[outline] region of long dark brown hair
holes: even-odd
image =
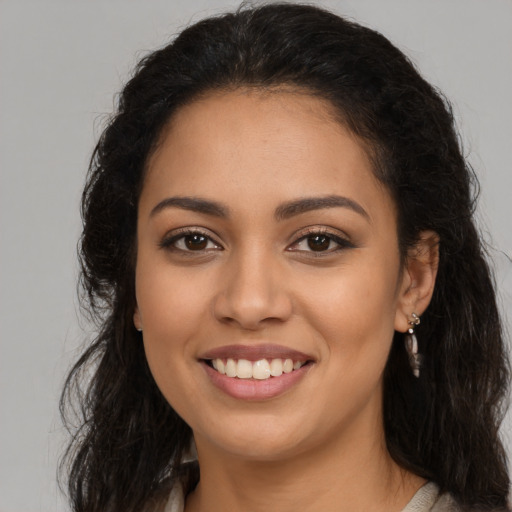
[[[180,461],[191,440],[191,430],[164,399],[153,380],[146,361],[140,334],[133,327],[135,249],[137,209],[146,163],[164,125],[178,108],[211,90],[246,87],[264,88],[288,84],[329,101],[349,129],[366,141],[378,179],[387,187],[397,204],[400,247],[403,256],[422,230],[434,230],[440,238],[440,260],[434,295],[417,332],[423,364],[419,380],[411,374],[401,334],[396,332],[384,377],[384,420],[388,451],[400,466],[436,483],[463,505],[488,510],[505,508],[509,484],[505,452],[498,436],[509,375],[493,282],[473,219],[476,179],[462,153],[448,101],[419,75],[409,60],[381,34],[314,6],[274,3],[206,19],[184,30],[172,43],[144,58],[120,95],[117,108],[94,151],[82,200],[83,230],[80,245],[82,303],[97,321],[98,333],[69,374],[60,404],[65,416],[69,403],[79,404],[78,421],[62,467],[67,470],[69,492],[74,512],[145,511],[159,503],[180,471]]]

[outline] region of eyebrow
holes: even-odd
[[[188,197],[176,196],[167,198],[159,202],[151,211],[150,216],[151,217],[167,208],[174,207],[222,218],[228,218],[228,209],[219,203],[209,200],[193,197]]]
[[[276,220],[281,221],[310,211],[322,209],[341,207],[350,209],[369,220],[371,219],[365,209],[357,202],[347,197],[335,195],[328,195],[330,196],[303,198],[287,202],[277,207],[274,214]],[[173,196],[160,201],[151,211],[150,218],[165,209],[173,207],[221,218],[229,218],[229,209],[218,202],[201,198],[185,196]]]
[[[275,218],[278,220],[285,220],[294,216],[310,211],[329,208],[341,207],[350,209],[364,217],[369,221],[370,217],[364,208],[359,203],[347,197],[335,195],[329,195],[329,196],[305,198],[288,202],[283,204],[276,209],[275,214]]]

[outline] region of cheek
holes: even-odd
[[[387,264],[370,260],[367,265],[355,264],[342,267],[304,283],[308,293],[300,296],[299,303],[304,315],[326,341],[330,356],[341,356],[347,365],[351,365],[360,359],[363,367],[370,364],[381,366],[385,364],[393,335],[397,296],[396,292],[399,269],[398,264]]]
[[[158,387],[167,400],[180,415],[187,417],[188,404],[191,398],[187,393],[187,389],[179,383],[190,382],[190,373],[196,364],[194,340],[197,336],[197,332],[201,327],[201,320],[205,316],[204,295],[199,287],[189,282],[181,272],[170,272],[168,266],[159,268],[158,264],[154,262],[146,266],[143,259],[137,267],[136,282],[136,290],[137,302],[143,325],[143,336],[144,348],[148,365]]]
[[[168,373],[169,367],[173,367],[176,360],[185,361],[193,356],[194,345],[188,342],[201,327],[201,321],[208,312],[207,301],[204,289],[201,285],[201,280],[192,280],[187,278],[187,274],[179,269],[171,271],[168,265],[160,265],[155,261],[146,263],[142,257],[137,266],[136,279],[136,297],[144,332],[143,336],[148,362],[158,381],[158,373]]]

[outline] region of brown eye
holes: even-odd
[[[331,242],[331,238],[325,235],[319,234],[307,237],[307,241],[308,247],[313,251],[323,251],[328,250]]]
[[[208,238],[206,236],[199,234],[191,234],[183,237],[185,246],[190,250],[194,251],[195,250],[204,250],[207,246],[208,242]]]
[[[194,252],[199,254],[203,254],[213,250],[222,250],[222,247],[213,240],[210,236],[199,231],[191,230],[187,230],[164,239],[160,244],[160,247],[169,251],[172,251],[190,254]]]
[[[299,252],[305,255],[309,254],[311,256],[326,256],[344,251],[355,247],[355,245],[348,239],[334,233],[326,232],[322,231],[311,231],[307,234],[288,247],[287,250],[294,252]]]

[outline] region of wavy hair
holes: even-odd
[[[411,373],[401,333],[395,335],[384,376],[384,426],[389,453],[400,466],[438,484],[442,491],[449,491],[461,505],[486,510],[505,508],[509,484],[505,452],[498,436],[510,374],[493,282],[473,217],[476,179],[462,153],[449,102],[421,77],[409,60],[381,34],[312,5],[273,4],[251,7],[198,22],[183,31],[173,42],[143,58],[120,95],[117,108],[94,150],[82,200],[83,231],[79,245],[82,303],[97,321],[98,334],[68,375],[60,405],[64,418],[69,404],[79,402],[78,424],[61,467],[67,472],[70,497],[74,512],[94,512],[154,510],[182,469],[180,461],[191,440],[191,431],[159,392],[147,365],[140,334],[133,327],[135,250],[137,206],[148,159],[165,125],[176,110],[210,91],[243,87],[269,88],[289,85],[329,101],[341,122],[366,142],[377,178],[387,187],[397,204],[399,244],[403,258],[423,230],[434,230],[440,237],[440,259],[434,295],[417,332],[423,364],[419,380]]]

